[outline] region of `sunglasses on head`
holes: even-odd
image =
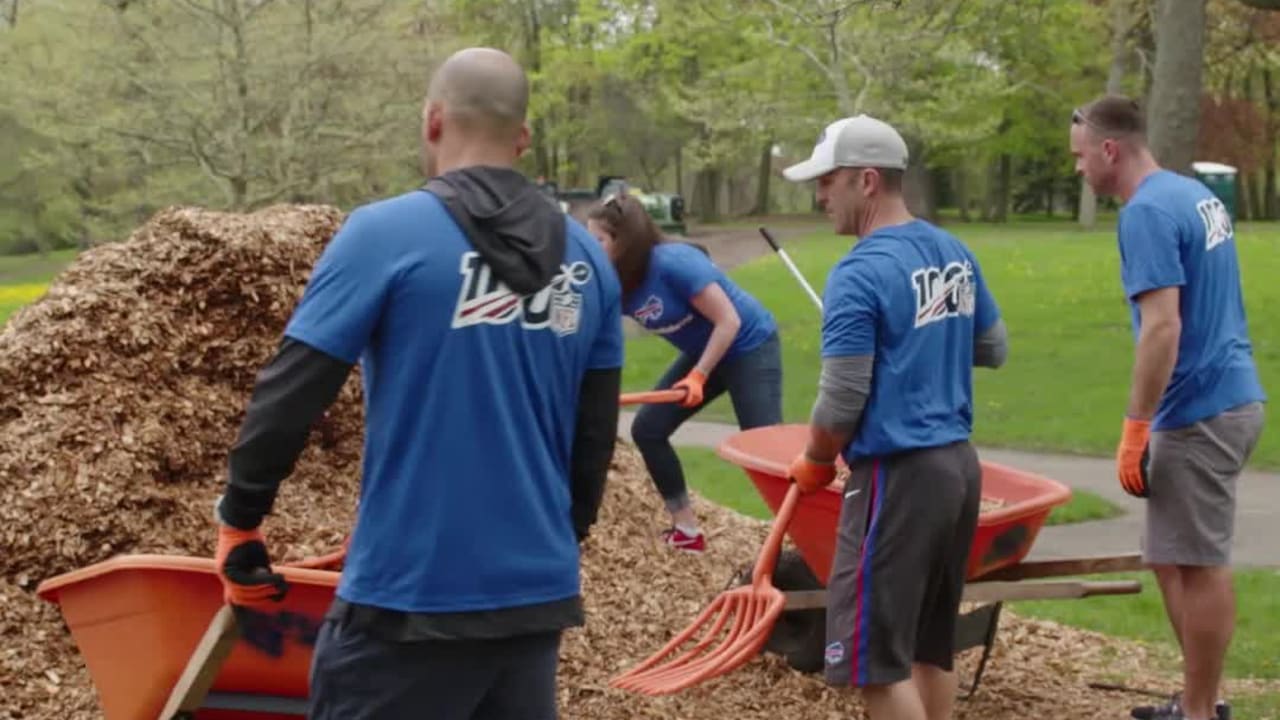
[[[1072,111],[1071,121],[1073,125],[1077,125],[1081,124],[1101,130],[1100,126],[1090,120],[1081,109],[1077,108]]]
[[[1090,119],[1086,113],[1079,108],[1075,108],[1072,113],[1071,121],[1073,125],[1084,125],[1092,128],[1102,135],[1112,138],[1124,137],[1139,131],[1135,128],[1123,129],[1108,128]]]

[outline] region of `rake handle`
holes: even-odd
[[[633,392],[620,394],[619,400],[621,405],[627,405],[653,403],[676,403],[684,400],[687,395],[686,389],[668,389],[664,390]]]
[[[807,280],[780,245],[769,230],[762,226],[758,230],[775,252],[781,259],[809,296],[821,313],[823,307],[822,301]]]
[[[752,582],[754,587],[772,586],[772,576],[780,553],[783,540],[799,500],[801,493],[799,486],[792,482],[776,514],[768,536],[760,550],[753,573]]]

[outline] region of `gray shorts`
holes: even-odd
[[[953,665],[955,625],[965,583],[965,571],[980,508],[981,470],[976,452],[967,441],[945,446],[904,452],[883,458],[855,460],[845,485],[828,593],[825,664],[825,680],[835,686],[888,685],[911,677],[913,663],[929,664],[950,671]]]
[[[1144,560],[1150,565],[1229,566],[1235,521],[1237,479],[1258,442],[1264,422],[1263,404],[1255,402],[1240,406],[1182,428],[1153,432],[1150,440],[1149,491],[1143,547]]]

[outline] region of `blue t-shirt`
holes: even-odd
[[[1118,237],[1123,288],[1130,302],[1133,333],[1136,340],[1141,326],[1137,297],[1144,292],[1164,287],[1180,287],[1181,332],[1175,368],[1153,419],[1152,429],[1163,430],[1186,426],[1236,406],[1266,399],[1254,363],[1247,328],[1235,239],[1230,216],[1222,202],[1201,182],[1163,169],[1146,177],[1120,212]]]
[[[734,283],[698,248],[679,242],[663,242],[653,248],[647,272],[641,285],[623,299],[623,311],[649,331],[660,335],[682,352],[696,359],[701,355],[715,326],[692,305],[692,299],[712,283],[718,283],[732,303],[740,318],[741,323],[736,337],[722,360],[729,360],[758,347],[777,331],[773,315],[754,298]]]
[[[344,361],[361,363],[365,397],[365,441],[358,515],[337,594],[346,601],[408,612],[478,611],[558,601],[579,594],[579,550],[572,522],[569,472],[579,391],[585,370],[620,368],[623,358],[619,284],[600,245],[576,222],[568,218],[566,255],[556,279],[540,292],[521,297],[498,281],[435,196],[416,191],[356,209],[324,250],[285,334]]]
[[[858,430],[842,454],[848,463],[856,457],[876,457],[911,449],[935,447],[969,438],[973,424],[972,374],[975,339],[999,321],[999,310],[983,279],[978,262],[968,248],[950,234],[926,222],[917,220],[880,229],[864,237],[830,272],[825,286],[822,338],[823,358],[873,355],[872,385]]]

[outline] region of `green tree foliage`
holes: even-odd
[[[1150,37],[1153,0],[440,0],[0,0],[0,252],[93,243],[119,237],[160,207],[176,203],[247,209],[275,202],[326,202],[348,207],[419,183],[418,148],[422,96],[432,65],[450,51],[475,43],[500,47],[515,54],[530,72],[533,145],[521,168],[569,187],[593,188],[600,174],[623,174],[645,189],[679,191],[702,219],[751,211],[809,209],[808,188],[776,182],[778,167],[808,154],[817,129],[836,117],[865,111],[900,126],[913,148],[912,184],[929,202],[989,220],[1066,207],[1080,194],[1065,143],[1070,108],[1102,91],[1118,72],[1120,86],[1144,95],[1155,57]],[[1252,10],[1233,0],[1209,0],[1208,53],[1225,59],[1206,69],[1205,83],[1218,114],[1249,119],[1248,141],[1218,142],[1254,159],[1274,156],[1275,133],[1267,98],[1280,97],[1280,78],[1270,78],[1275,45]],[[1271,198],[1275,164],[1256,159],[1259,193]],[[1115,44],[1112,17],[1134,19]]]

